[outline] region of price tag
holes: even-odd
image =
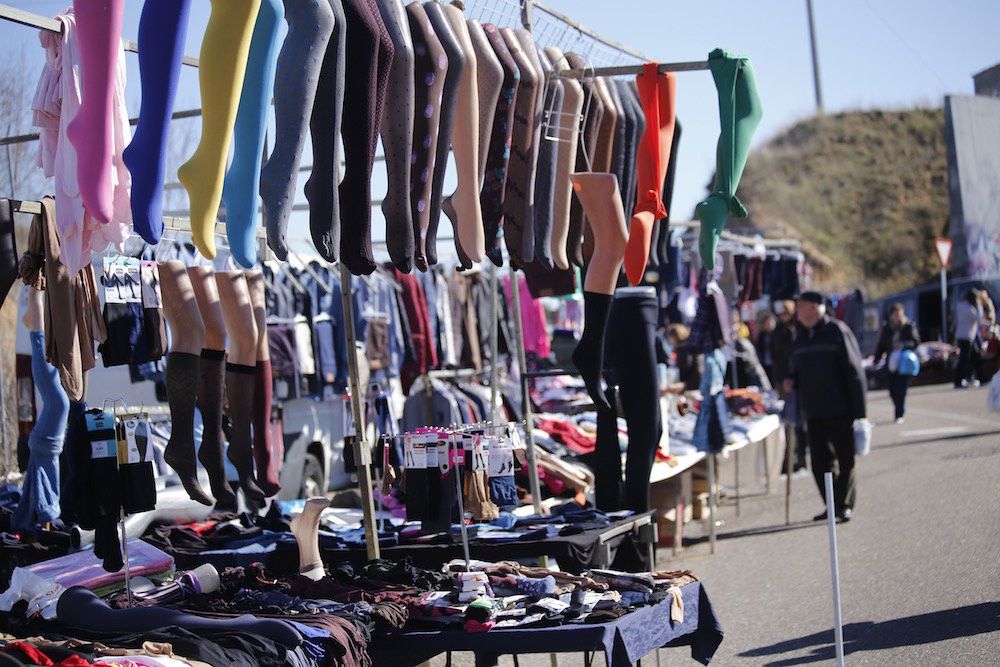
[[[141,283],[142,301],[145,308],[160,308],[162,305],[162,298],[160,287],[158,272],[158,264],[154,261],[142,261],[140,265],[140,277]]]
[[[512,476],[514,473],[514,461],[513,450],[507,443],[497,440],[489,450],[488,465],[488,474],[490,478],[495,477]]]

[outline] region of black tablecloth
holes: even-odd
[[[375,663],[400,666],[417,665],[447,651],[470,651],[475,653],[477,667],[496,666],[499,655],[535,653],[569,653],[589,651],[604,651],[608,666],[617,667],[632,665],[655,649],[668,646],[690,646],[692,657],[703,664],[708,665],[723,638],[723,631],[701,582],[695,582],[681,588],[686,613],[683,622],[672,624],[670,620],[670,600],[638,609],[611,622],[596,624],[571,624],[553,627],[497,629],[484,633],[468,633],[459,628],[430,631],[404,632],[375,642],[370,647]]]

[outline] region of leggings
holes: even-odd
[[[12,207],[8,199],[0,199],[0,306],[1,308],[10,290],[18,275],[18,261]]]
[[[145,632],[167,627],[176,626],[195,632],[243,632],[261,635],[290,649],[302,644],[302,636],[288,623],[275,619],[261,619],[248,615],[230,619],[205,618],[162,607],[137,607],[125,609],[113,609],[88,589],[81,587],[72,587],[63,593],[56,605],[57,620],[64,626],[94,634],[115,634]]]
[[[60,517],[60,489],[59,458],[63,445],[69,411],[69,400],[59,381],[57,370],[46,361],[43,331],[31,331],[30,335],[31,343],[31,366],[34,383],[42,398],[43,405],[28,440],[29,458],[22,491],[22,498],[12,520],[13,528],[20,530],[30,529],[38,522],[51,522]]]
[[[649,478],[662,432],[656,373],[655,326],[658,310],[655,296],[642,293],[618,293],[614,299],[608,328],[606,353],[612,384],[617,384],[628,429],[628,441],[623,504],[619,508],[613,494],[619,480],[602,480],[601,476],[612,475],[621,468],[601,465],[619,451],[615,414],[599,415],[597,440],[596,467],[598,489],[605,489],[613,495],[607,500],[599,499],[599,509],[628,509],[638,512],[650,509]]]
[[[888,387],[889,393],[894,405],[894,416],[897,420],[905,416],[905,405],[906,397],[912,376],[890,372],[888,376]]]

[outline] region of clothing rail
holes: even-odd
[[[39,133],[28,133],[26,134],[9,136],[0,139],[0,146],[31,142],[39,139]],[[199,108],[174,112],[170,115],[172,120],[200,117],[203,111]],[[128,123],[132,126],[138,125],[139,118],[130,118]]]
[[[57,33],[62,33],[62,25],[58,20],[0,3],[0,19],[26,26]],[[138,53],[138,46],[136,42],[128,39],[122,39],[123,47],[126,51]],[[184,55],[181,60],[182,64],[194,67],[199,67],[199,59]]]
[[[622,66],[587,68],[572,68],[559,70],[558,75],[563,78],[581,79],[591,77],[630,75],[636,75],[643,71],[643,65],[635,65],[633,66]],[[657,68],[659,72],[680,72],[709,70],[709,61],[685,61],[687,62],[660,63]],[[648,62],[656,62],[652,60]]]
[[[603,36],[557,11],[533,0],[528,0],[523,4],[528,7],[527,17],[530,21],[530,8],[532,7],[564,23],[576,32],[626,55],[645,62],[656,60],[647,55],[629,48],[619,42]],[[525,28],[531,29],[531,25],[526,25]]]

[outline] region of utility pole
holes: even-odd
[[[812,0],[806,0],[806,4],[812,62],[816,108],[817,115],[824,115],[824,109],[820,79],[817,45]]]

